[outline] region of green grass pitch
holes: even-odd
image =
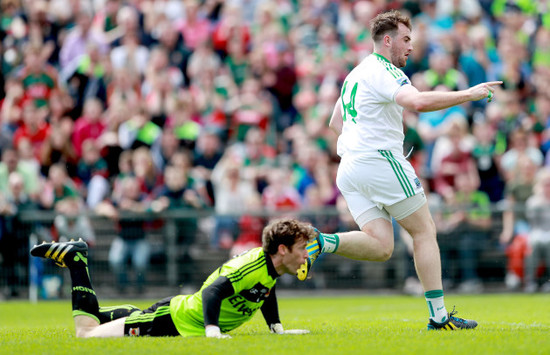
[[[501,294],[462,296],[450,294],[446,296],[446,303],[449,308],[456,304],[459,316],[475,318],[480,324],[474,331],[438,332],[426,331],[427,309],[423,298],[387,295],[360,296],[354,295],[334,297],[305,293],[292,296],[279,295],[280,312],[282,321],[286,329],[309,329],[312,333],[305,335],[270,335],[259,311],[252,321],[231,332],[233,339],[181,338],[139,338],[83,339],[75,338],[69,301],[43,301],[36,304],[21,301],[0,303],[0,354],[200,354],[425,354],[550,354],[550,295]],[[156,300],[132,302],[139,307],[147,307]],[[101,305],[112,305],[129,302],[111,300]]]

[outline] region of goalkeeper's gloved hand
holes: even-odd
[[[231,336],[227,334],[222,334],[220,328],[217,326],[213,325],[209,325],[205,327],[205,333],[206,337],[212,338],[225,339],[231,338]]]
[[[298,329],[284,330],[284,329],[281,323],[274,323],[276,324],[271,324],[270,327],[271,333],[278,334],[308,334],[309,330]]]

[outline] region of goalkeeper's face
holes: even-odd
[[[306,262],[308,255],[306,248],[307,240],[300,240],[293,244],[291,248],[288,248],[284,245],[281,252],[282,256],[282,264],[284,268],[285,273],[295,275],[299,267]]]

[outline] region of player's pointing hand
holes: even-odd
[[[502,81],[492,81],[490,82],[486,82],[482,83],[470,88],[469,90],[472,97],[471,101],[475,101],[487,98],[489,103],[494,97],[494,91],[496,86],[502,84]]]

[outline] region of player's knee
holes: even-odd
[[[381,249],[378,258],[374,261],[379,261],[383,262],[389,260],[391,257],[393,253],[393,245],[391,246],[387,246]]]
[[[387,244],[380,244],[377,249],[373,252],[368,253],[368,257],[365,258],[365,260],[380,262],[383,262],[389,260],[393,253],[393,243],[389,243]]]
[[[79,338],[88,338],[90,337],[90,333],[87,328],[77,328],[76,331],[76,337]]]

